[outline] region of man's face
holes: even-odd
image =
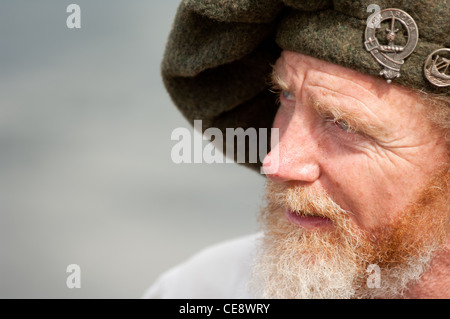
[[[435,195],[430,190],[444,188],[448,179],[448,156],[442,133],[433,128],[424,115],[424,107],[411,92],[378,79],[345,68],[296,53],[284,51],[274,67],[274,80],[280,91],[280,106],[272,126],[280,130],[280,139],[265,159],[264,165],[278,161],[278,172],[269,175],[268,207],[265,211],[266,231],[271,240],[281,244],[267,249],[265,263],[278,263],[273,255],[284,250],[297,250],[301,260],[292,252],[286,253],[292,261],[302,263],[301,267],[310,271],[297,280],[304,282],[328,262],[336,267],[345,268],[347,273],[354,272],[354,276],[345,280],[355,282],[355,277],[369,261],[386,267],[401,266],[408,255],[423,254],[430,243],[437,242],[441,245],[448,233],[448,189]],[[326,296],[326,294],[312,293],[313,288],[303,289],[303,296]],[[419,220],[437,231],[432,235],[427,227],[418,227]],[[329,278],[335,270],[330,268],[323,276]],[[418,243],[426,237],[429,242]],[[287,278],[293,286],[295,280]],[[292,240],[301,237],[296,244]],[[279,263],[274,269],[281,269]]]

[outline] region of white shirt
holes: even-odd
[[[152,286],[148,289],[142,298],[183,299],[250,299],[254,298],[249,291],[248,285],[251,273],[253,261],[257,244],[261,234],[255,234],[215,245],[204,250],[198,253],[183,263],[173,268],[162,274]]]

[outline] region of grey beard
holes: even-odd
[[[389,268],[381,268],[375,264],[371,264],[359,247],[363,244],[355,235],[349,240],[333,238],[336,234],[311,233],[291,225],[285,225],[293,230],[280,236],[280,224],[274,230],[267,229],[265,236],[261,240],[252,274],[251,287],[256,297],[263,298],[314,299],[384,298],[402,298],[410,285],[416,283],[428,269],[435,252],[439,250],[439,246],[429,247],[420,255],[411,257],[403,263]]]

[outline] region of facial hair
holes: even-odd
[[[252,287],[258,297],[269,298],[325,298],[329,299],[344,298],[398,298],[403,297],[408,288],[418,281],[429,268],[434,257],[443,247],[449,233],[449,172],[446,168],[436,173],[419,193],[415,200],[400,213],[394,222],[380,226],[370,231],[364,231],[353,222],[351,217],[352,213],[344,210],[323,191],[306,186],[289,186],[268,181],[266,188],[266,205],[262,210],[260,220],[264,233],[252,275]],[[311,215],[329,218],[334,224],[333,230],[307,230],[293,224],[284,216],[286,208],[301,215]]]

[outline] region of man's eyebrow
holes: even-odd
[[[355,112],[350,112],[336,106],[333,106],[327,103],[323,103],[314,96],[310,96],[309,99],[310,104],[322,119],[337,120],[345,121],[353,130],[372,139],[383,140],[390,136],[390,134],[386,127],[372,123],[369,120],[365,119],[359,114]],[[271,90],[277,93],[281,91],[292,91],[292,86],[287,83],[280,75],[277,70],[274,64],[270,78]]]
[[[276,92],[283,91],[289,91],[291,88],[282,78],[277,71],[275,66],[273,66],[272,72],[270,78],[270,85],[272,90]]]
[[[378,138],[382,139],[387,137],[390,135],[386,128],[380,125],[377,125],[364,118],[359,114],[354,112],[350,112],[341,108],[324,103],[321,102],[313,96],[310,96],[309,101],[311,105],[321,118],[325,119],[345,121],[351,128],[357,132],[372,138],[378,139]]]

